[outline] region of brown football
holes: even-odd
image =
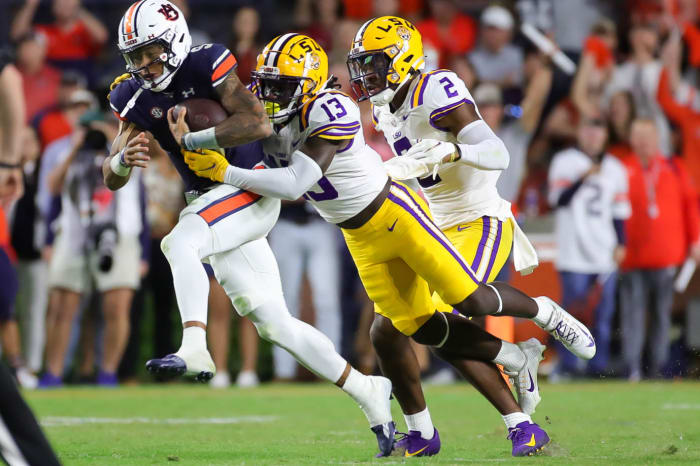
[[[189,127],[190,131],[198,131],[215,126],[227,118],[227,113],[220,103],[214,100],[199,98],[191,98],[183,101],[176,105],[173,112],[173,116],[177,119],[180,109],[185,107],[186,111],[185,120]]]

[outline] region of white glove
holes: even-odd
[[[431,172],[427,165],[421,161],[411,158],[403,156],[398,156],[383,163],[389,176],[398,181],[424,177],[431,173]]]
[[[455,144],[447,142],[429,139],[424,139],[412,146],[402,157],[412,159],[424,163],[428,169],[428,173],[432,173],[434,178],[436,176],[439,166],[445,163],[453,161],[458,158],[459,154],[458,150]]]

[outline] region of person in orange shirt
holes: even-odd
[[[420,32],[424,42],[437,50],[438,54],[439,67],[446,67],[452,55],[464,55],[475,46],[477,34],[477,24],[470,16],[460,13],[457,9],[453,0],[434,0],[429,3],[432,15],[429,19],[419,22],[416,26]]]
[[[624,226],[627,233],[627,252],[621,266],[620,301],[623,355],[629,372],[629,380],[636,381],[642,377],[642,354],[646,338],[646,312],[652,311],[649,339],[651,354],[648,374],[653,377],[659,376],[668,358],[670,321],[673,296],[673,280],[676,268],[689,256],[700,262],[700,214],[695,190],[682,160],[678,158],[666,159],[661,155],[656,125],[653,120],[640,118],[632,123],[630,141],[634,155],[624,160],[629,178],[629,198],[633,213]]]

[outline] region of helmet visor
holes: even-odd
[[[391,63],[390,59],[383,51],[379,50],[349,56],[347,63],[350,76],[350,83],[352,89],[359,101],[365,100],[385,90],[388,86],[387,77],[390,71]]]
[[[166,65],[169,55],[169,49],[164,41],[160,40],[142,45],[133,49],[130,49],[122,53],[127,66],[127,71],[135,77],[150,81],[157,79],[159,76],[152,74],[152,65],[161,64]]]

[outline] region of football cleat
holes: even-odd
[[[371,427],[371,431],[375,433],[378,443],[379,451],[376,455],[377,458],[382,457],[390,456],[394,448],[395,439],[394,438],[396,430],[394,421],[378,425]]]
[[[147,360],[146,367],[149,372],[170,377],[174,377],[186,375],[193,376],[195,380],[202,382],[206,382],[212,379],[216,372],[214,363],[208,351],[204,350],[195,354],[187,355],[177,353],[168,355],[162,358]]]
[[[550,440],[546,432],[536,424],[525,421],[516,425],[516,427],[508,429],[509,433],[507,438],[512,441],[512,456],[531,456],[536,454],[542,450],[544,446],[548,444]]]
[[[422,437],[419,431],[411,431],[407,434],[403,434],[403,437],[397,441],[394,447],[396,454],[406,457],[411,457],[432,456],[437,454],[440,450],[441,445],[438,431],[435,427],[433,437],[429,440],[422,438]]]
[[[535,412],[536,407],[541,400],[537,378],[538,367],[540,362],[543,358],[542,354],[545,348],[535,337],[517,344],[526,356],[527,360],[523,368],[516,374],[511,379],[517,393],[518,403],[524,413],[530,415]]]
[[[559,341],[570,351],[578,357],[589,361],[596,354],[596,347],[594,339],[589,330],[583,324],[552,300],[545,296],[534,298],[540,305],[548,305],[552,307],[552,314],[548,323],[541,327]]]

